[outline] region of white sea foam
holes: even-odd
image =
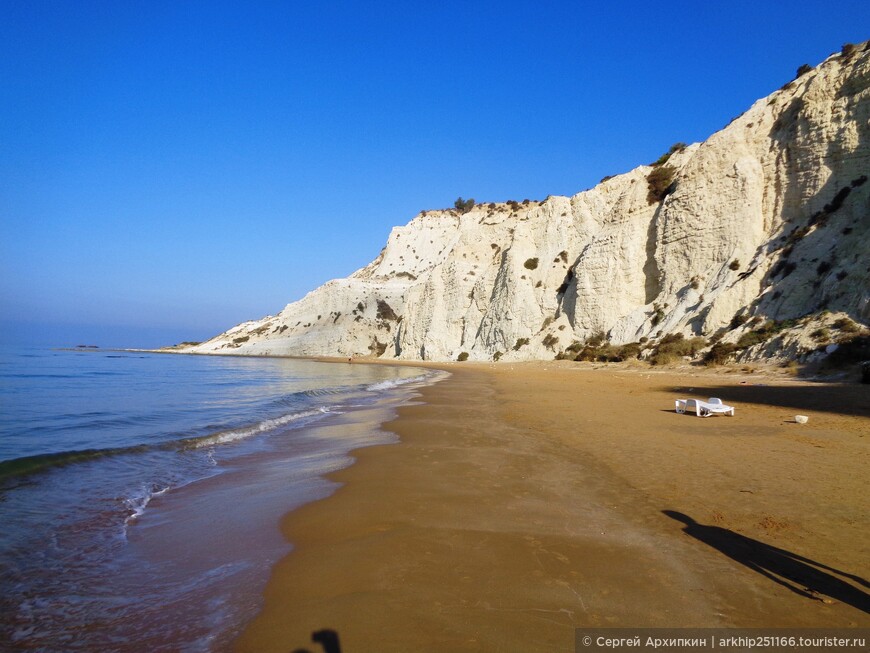
[[[262,421],[252,426],[225,431],[198,439],[190,445],[194,448],[200,448],[229,443],[255,436],[282,426],[305,418],[318,416],[330,413],[329,407],[322,406],[315,409],[287,414],[283,416]]]
[[[367,387],[366,390],[371,391],[375,391],[388,390],[393,388],[411,383],[418,383],[426,381],[430,376],[426,374],[413,377],[387,380],[373,384]]]
[[[171,488],[168,486],[158,489],[155,487],[148,488],[142,487],[140,492],[124,500],[127,507],[131,512],[124,520],[125,527],[123,532],[126,536],[126,526],[131,522],[139,518],[144,512],[147,506],[154,497],[164,495]]]

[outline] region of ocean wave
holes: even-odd
[[[134,445],[136,446],[113,448],[76,450],[34,455],[17,458],[10,460],[0,461],[0,480],[24,476],[75,463],[86,462],[100,458],[105,457],[131,453],[140,453],[153,449],[148,445]]]
[[[251,426],[229,430],[204,436],[182,440],[182,447],[186,449],[207,447],[216,445],[229,443],[244,439],[270,431],[284,425],[310,417],[321,416],[329,413],[330,409],[324,405],[318,408],[293,413],[276,418],[268,419]]]
[[[298,394],[306,397],[315,398],[327,396],[341,395],[345,395],[351,392],[359,390],[364,388],[364,385],[360,385],[343,386],[327,387],[306,390]]]
[[[106,457],[145,453],[153,451],[185,451],[233,443],[253,436],[265,434],[279,427],[310,418],[314,418],[326,415],[332,412],[329,406],[322,406],[308,410],[299,411],[268,419],[246,426],[203,435],[153,444],[143,444],[112,448],[75,450],[35,455],[0,461],[0,481],[20,478],[72,464],[87,462]]]
[[[413,377],[394,379],[382,381],[368,386],[365,390],[372,391],[378,391],[387,390],[411,383],[417,383],[424,382],[432,376],[428,374],[423,374]]]

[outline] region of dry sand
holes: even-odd
[[[338,631],[344,651],[574,651],[574,628],[618,626],[869,627],[870,499],[867,489],[870,435],[870,386],[801,383],[778,377],[553,363],[442,366],[454,376],[423,391],[420,404],[400,409],[398,419],[384,426],[400,435],[401,443],[356,451],[356,464],[332,476],[343,484],[336,494],[286,515],[281,528],[296,549],[276,566],[265,593],[265,608],[235,643],[238,651],[286,651],[309,645],[311,631],[329,627]],[[702,418],[674,413],[674,398],[718,396],[736,407],[736,417]],[[792,422],[797,412],[811,417],[805,426]]]

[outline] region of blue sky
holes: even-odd
[[[457,195],[492,202],[580,192],[602,178],[653,160],[674,141],[701,141],[793,76],[800,63],[817,64],[843,44],[870,38],[870,2],[548,2],[371,2],[57,2],[0,0],[0,342],[149,346],[204,339],[241,321],[273,313],[327,280],[349,274],[377,256],[392,226],[408,222],[419,210],[451,206]]]

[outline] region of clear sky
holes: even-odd
[[[870,39],[870,1],[727,2],[257,2],[0,0],[0,342],[150,346],[207,338],[243,320],[273,314],[327,280],[347,275],[376,257],[393,225],[404,224],[422,209],[452,206],[457,196],[494,201],[574,194],[611,175],[654,160],[675,141],[701,141],[791,78],[801,63],[817,64],[844,43]]]

